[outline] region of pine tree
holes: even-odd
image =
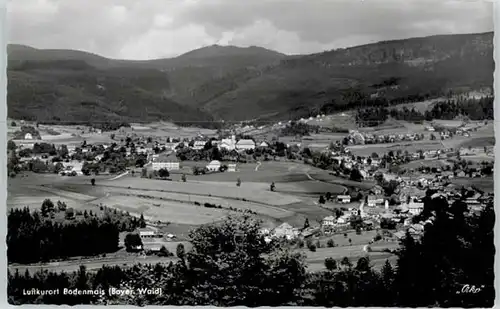
[[[141,228],[145,228],[146,226],[146,222],[142,213],[139,220],[139,227]]]
[[[310,227],[309,221],[308,218],[306,218],[303,226],[303,229],[306,229]]]

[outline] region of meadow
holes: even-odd
[[[154,202],[149,199],[122,195],[116,195],[103,198],[93,201],[96,206],[102,204],[110,207],[129,212],[132,215],[139,216],[143,214],[145,219],[151,221],[174,222],[181,224],[199,225],[218,221],[227,216],[228,212],[227,210],[211,208],[207,208],[188,203],[156,200]]]
[[[493,193],[494,191],[494,179],[493,177],[489,177],[473,178],[466,177],[462,178],[453,178],[452,183],[462,186],[468,187],[469,186],[474,186],[486,192]]]
[[[396,152],[399,150],[403,151],[407,151],[410,153],[414,153],[420,150],[424,151],[431,150],[438,150],[448,148],[443,145],[442,141],[436,141],[424,140],[422,141],[406,141],[395,143],[376,144],[356,145],[347,147],[353,155],[358,156],[369,156],[373,153],[376,153],[380,156],[387,153],[391,151]]]

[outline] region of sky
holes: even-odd
[[[7,0],[7,18],[9,42],[40,48],[82,50],[117,59],[149,59],[174,57],[191,50],[210,45],[260,46],[287,54],[305,54],[387,40],[442,34],[475,33],[493,31],[493,3],[489,0],[272,0]]]

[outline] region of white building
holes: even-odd
[[[323,219],[322,224],[324,226],[331,226],[335,225],[336,219],[334,216],[328,216]]]
[[[174,153],[170,153],[169,155],[161,155],[153,159],[152,166],[153,170],[157,171],[161,169],[166,169],[169,171],[179,170],[180,168],[180,163]]]
[[[415,216],[420,214],[423,210],[424,208],[424,204],[422,203],[410,202],[407,206],[409,213],[410,213]]]
[[[178,143],[165,143],[164,147],[168,150],[175,150],[175,148],[180,144]]]
[[[33,137],[31,133],[26,133],[24,137],[25,140],[29,140],[33,139]]]
[[[83,175],[82,169],[83,163],[78,161],[72,161],[68,162],[62,162],[64,169],[60,174],[64,173],[66,174],[74,172],[79,176]]]
[[[140,230],[139,233],[140,238],[154,238],[156,235],[155,231],[151,230]]]
[[[219,171],[219,170],[221,166],[221,165],[220,161],[216,160],[214,160],[210,162],[206,167],[209,171]]]
[[[298,230],[293,228],[291,225],[285,222],[281,225],[275,228],[272,233],[273,237],[275,237],[279,238],[284,237],[289,240],[296,238],[299,234]]]
[[[264,148],[268,148],[269,146],[269,144],[265,141],[261,142],[259,145],[259,147]]]
[[[337,196],[337,202],[342,203],[350,203],[351,199],[352,198],[348,195],[341,195]]]
[[[228,166],[228,170],[226,171],[231,172],[235,172],[237,171],[237,167],[236,164],[229,164]]]
[[[255,143],[253,140],[247,139],[240,139],[236,144],[236,149],[241,150],[246,150],[255,149]]]
[[[222,141],[218,144],[218,148],[221,149],[225,149],[229,151],[235,150],[236,148],[236,140],[234,135],[229,139],[222,139]]]
[[[195,150],[200,150],[204,149],[205,145],[208,142],[206,141],[195,141],[193,147],[191,147]]]

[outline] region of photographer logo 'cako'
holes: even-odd
[[[456,294],[477,294],[481,292],[485,287],[484,285],[477,286],[473,285],[465,284],[463,285],[462,285],[461,289],[456,292]]]

